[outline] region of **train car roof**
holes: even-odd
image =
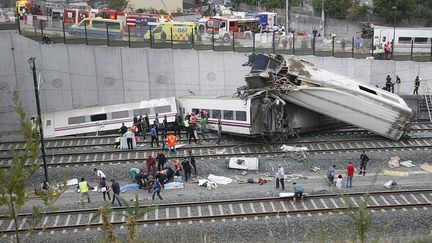
[[[207,99],[205,100],[211,99],[228,100],[242,100],[238,97],[229,96],[221,95],[193,95],[189,96],[182,96],[177,98],[180,99]]]

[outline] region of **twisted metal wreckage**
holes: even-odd
[[[407,129],[407,125],[412,117],[412,112],[403,99],[397,95],[338,74],[324,70],[308,62],[291,58],[287,62],[282,55],[251,53],[248,60],[243,66],[251,66],[251,72],[245,78],[247,85],[237,89],[236,95],[242,99],[253,99],[260,98],[260,104],[254,108],[254,119],[262,119],[262,131],[271,132],[287,132],[294,135],[299,130],[305,131],[309,127],[323,123],[318,120],[324,115],[331,118],[363,128],[377,134],[393,140],[399,140]],[[316,112],[322,115],[321,116],[316,116]]]

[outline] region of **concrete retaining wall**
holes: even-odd
[[[244,75],[249,72],[249,67],[240,66],[247,60],[244,53],[184,50],[135,48],[75,45],[42,45],[19,35],[12,31],[2,31],[0,35],[0,131],[11,131],[17,128],[17,119],[9,94],[14,90],[18,90],[25,109],[30,115],[36,112],[32,75],[27,60],[31,57],[36,57],[38,74],[44,81],[41,85],[40,97],[43,112],[57,111],[96,105],[104,105],[163,97],[188,95],[192,92],[196,94],[219,94],[230,95],[240,86],[244,85]],[[411,93],[414,79],[417,74],[424,79],[432,76],[432,63],[422,63],[382,61],[303,56],[302,58],[331,71],[340,73],[366,83],[383,86],[387,75],[399,74],[402,80],[401,93]]]

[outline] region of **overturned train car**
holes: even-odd
[[[397,95],[375,87],[365,84],[344,76],[324,70],[308,62],[302,60],[290,59],[286,62],[282,55],[269,55],[252,53],[246,65],[251,66],[251,72],[246,78],[247,86],[239,88],[238,95],[244,99],[249,97],[264,96],[276,101],[284,102],[288,105],[295,104],[304,108],[359,127],[393,140],[399,140],[405,132],[407,125],[412,118],[412,112],[403,99]]]

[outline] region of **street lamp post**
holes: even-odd
[[[48,184],[49,186],[48,180],[48,176],[46,159],[45,148],[44,140],[43,127],[41,115],[40,101],[39,96],[39,92],[37,80],[36,76],[35,57],[31,57],[28,61],[32,70],[34,83],[35,96],[36,100],[37,111],[38,115],[37,119],[37,123],[39,126],[40,133],[41,151],[44,173],[44,180],[43,187],[44,189],[48,189]]]
[[[392,57],[394,60],[394,50],[395,40],[396,36],[395,36],[396,20],[396,13],[397,7],[395,6],[392,7],[394,17],[393,26],[394,28],[392,42]]]

